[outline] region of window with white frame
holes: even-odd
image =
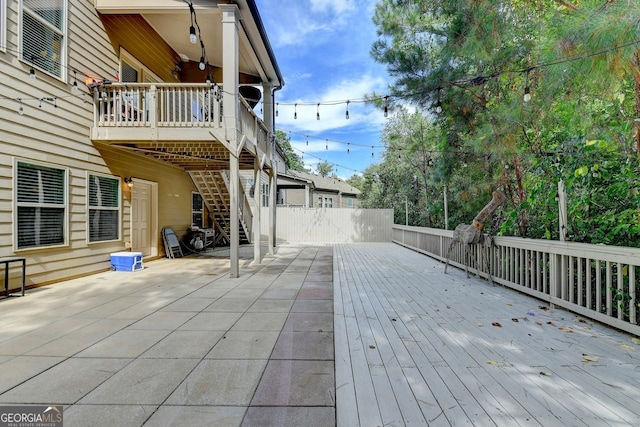
[[[201,228],[204,228],[203,214],[204,212],[204,205],[202,196],[197,192],[192,192],[192,224]]]
[[[66,69],[66,48],[67,36],[66,22],[67,0],[22,0],[20,4],[21,12],[21,44],[22,60],[47,73],[60,79],[65,80],[67,74],[62,71]]]
[[[67,189],[68,173],[66,169],[53,167],[21,161],[15,161],[15,199],[16,203],[15,218],[15,245],[17,249],[25,249],[64,245],[67,240]]]
[[[318,206],[316,207],[321,208],[323,207],[323,196],[319,196],[318,201]]]
[[[333,199],[330,197],[325,197],[324,202],[324,206],[328,208],[332,208],[333,206]]]
[[[6,37],[7,19],[6,15],[7,13],[7,9],[6,0],[0,0],[0,51],[6,51]]]
[[[120,220],[121,216],[120,203],[121,196],[120,179],[115,177],[92,174],[88,174],[88,220],[89,242],[97,242],[117,240],[120,238],[121,225]]]
[[[262,206],[264,207],[268,207],[269,205],[269,184],[262,183],[261,187],[262,191]]]

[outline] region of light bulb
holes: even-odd
[[[199,65],[199,69],[202,71],[204,71],[206,67],[204,57],[201,57]]]
[[[77,82],[78,81],[74,81],[74,82],[71,89],[73,93],[77,93],[79,92],[79,88]]]
[[[197,41],[196,31],[193,25],[190,27],[190,31],[189,40],[191,44],[196,44],[198,40]]]
[[[524,90],[524,94],[523,98],[524,102],[529,102],[531,99],[530,89],[527,85]]]
[[[443,112],[442,106],[440,101],[437,101],[435,109],[436,113],[439,114]]]
[[[29,78],[32,80],[36,80],[36,76],[34,68],[31,68],[29,74]]]

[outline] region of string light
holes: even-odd
[[[294,119],[297,119],[297,104],[295,104],[294,107]]]
[[[326,142],[325,149],[328,150],[328,139],[326,139]]]
[[[319,110],[320,104],[318,101],[317,106],[317,114],[316,116],[317,120],[320,120],[320,115]]]
[[[349,117],[349,105],[350,101],[348,100],[347,99],[346,106],[345,117],[348,121]]]
[[[384,97],[384,116],[385,118],[388,117],[388,100],[389,96],[388,95]]]
[[[306,146],[310,145],[309,144],[309,139],[308,141],[309,137],[307,135],[306,140]]]
[[[17,99],[20,105],[19,106],[18,113],[19,115],[23,115],[24,114],[24,110],[21,98],[19,98]]]
[[[189,40],[191,44],[196,44],[198,40],[197,36],[196,35],[196,30],[194,26],[194,21],[195,11],[192,3],[190,1],[186,3],[189,5],[190,12],[191,24],[189,31]]]
[[[347,154],[350,154],[350,143],[347,143]]]
[[[277,117],[279,116],[279,112],[278,109],[279,103],[276,103],[276,105],[275,116]]]
[[[77,81],[77,72],[74,68],[73,72],[74,74],[74,81],[72,87],[72,92],[74,93],[78,93],[79,89]]]

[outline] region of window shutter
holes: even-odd
[[[16,192],[17,212],[17,249],[65,244],[65,238],[66,196],[65,198],[66,176],[66,170],[18,162],[17,167]]]
[[[89,241],[93,242],[111,240],[117,240],[119,237],[120,221],[120,182],[117,178],[94,175],[89,175],[89,188],[88,192],[89,214]]]

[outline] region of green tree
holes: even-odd
[[[323,177],[325,177],[330,176],[330,175],[333,171],[333,165],[326,160],[319,162],[316,166],[316,170],[319,175]]]
[[[289,170],[293,170],[303,172],[308,172],[309,170],[304,166],[304,162],[301,156],[296,153],[291,145],[290,138],[284,131],[280,130],[276,130],[275,136],[276,140],[283,152],[285,156],[286,168]]]

